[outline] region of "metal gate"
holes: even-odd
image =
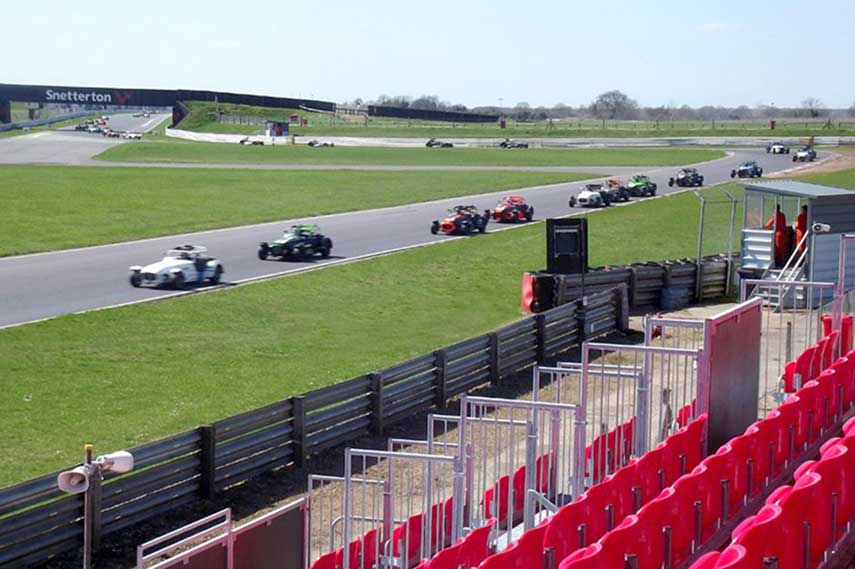
[[[435,552],[456,541],[461,535],[460,507],[464,484],[464,471],[462,463],[457,457],[447,455],[348,448],[345,452],[345,473],[343,487],[343,514],[342,543],[347,544],[342,551],[343,569],[370,569],[376,565],[406,569],[413,567],[422,559],[431,557]]]
[[[466,524],[472,527],[481,527],[491,518],[497,519],[497,528],[509,530],[522,523],[526,529],[533,527],[539,517],[550,513],[582,492],[581,463],[578,442],[582,436],[583,424],[578,420],[579,405],[466,396],[461,401],[461,437],[465,454],[467,492]]]
[[[705,324],[704,320],[671,318],[658,316],[645,318],[645,346],[680,348],[695,350],[704,348],[704,332]]]
[[[586,450],[585,469],[587,484],[595,484],[627,462],[631,456],[641,456],[680,427],[685,425],[705,411],[699,408],[697,395],[705,389],[706,379],[702,372],[703,350],[652,346],[639,346],[585,342],[582,350],[581,405],[582,417],[586,423],[584,445]]]

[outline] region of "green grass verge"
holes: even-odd
[[[214,293],[64,317],[0,331],[0,376],[3,380],[0,455],[26,457],[25,461],[0,461],[0,487],[76,462],[84,441],[103,451],[132,446],[396,363],[456,341],[484,333],[517,318],[521,272],[544,267],[545,245],[543,222],[494,233]],[[695,252],[698,209],[696,196],[686,193],[590,213],[591,264],[611,264],[692,256]],[[724,208],[707,211],[710,221],[725,225],[728,212]],[[709,232],[709,249],[723,249],[724,239]]]
[[[115,146],[98,155],[97,159],[115,162],[237,164],[385,165],[456,166],[673,166],[712,160],[726,155],[721,150],[656,148],[631,148],[539,149],[517,150],[466,148],[443,149],[363,147],[312,148],[302,145],[266,146],[262,147],[233,144],[189,142],[163,139],[156,141],[133,142]]]
[[[513,172],[269,171],[213,169],[122,168],[61,166],[0,166],[0,189],[5,219],[0,226],[0,256],[75,247],[299,217],[382,207],[592,178],[596,174]]]
[[[192,101],[186,103],[192,109],[179,128],[203,132],[242,134],[257,134],[262,132],[264,126],[251,123],[257,120],[288,120],[290,114],[296,114],[310,121],[306,127],[291,125],[291,133],[310,136],[426,137],[484,137],[493,138],[516,137],[610,137],[741,136],[842,136],[855,134],[852,124],[839,122],[828,128],[821,122],[808,122],[791,119],[779,120],[775,131],[770,131],[766,121],[722,121],[602,121],[594,119],[569,119],[565,120],[520,122],[509,120],[504,130],[494,123],[455,123],[440,121],[411,120],[387,117],[370,117],[309,112],[299,109],[281,109],[208,102]],[[230,117],[242,117],[245,123],[218,122],[217,110]]]
[[[821,184],[840,187],[855,190],[855,169],[851,170],[843,170],[831,172],[825,172],[805,175],[798,178],[803,180]]]

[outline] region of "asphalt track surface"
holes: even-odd
[[[225,269],[224,286],[304,270],[325,264],[350,261],[415,246],[442,242],[453,238],[441,235],[435,236],[429,232],[430,221],[442,217],[447,208],[460,203],[474,204],[480,209],[493,208],[500,197],[509,192],[498,192],[373,210],[303,218],[84,248],[10,257],[0,259],[0,327],[14,325],[76,312],[150,300],[181,293],[170,290],[132,288],[128,282],[128,266],[144,265],[160,259],[164,251],[176,245],[191,243],[206,246],[211,254],[221,260]],[[274,240],[292,223],[317,223],[334,242],[333,255],[327,260],[296,262],[272,260],[260,261],[256,254],[259,242]],[[792,168],[791,156],[767,155],[764,150],[737,149],[724,158],[698,165],[707,185],[730,180],[730,170],[743,160],[754,159],[769,173]],[[568,208],[568,197],[577,192],[582,183],[574,182],[519,190],[535,208],[535,219],[562,216],[583,210]],[[633,170],[650,175],[658,185],[661,195],[681,190],[667,187],[667,180],[678,169],[674,167],[652,168],[596,168],[601,172],[624,175]],[[491,224],[487,232],[518,226]]]

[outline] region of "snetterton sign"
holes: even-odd
[[[102,93],[93,91],[87,92],[83,92],[74,90],[56,91],[48,88],[45,92],[45,101],[50,102],[92,103],[112,104],[113,100],[112,93]]]

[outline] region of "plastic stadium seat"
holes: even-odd
[[[702,450],[704,446],[703,435],[708,416],[707,414],[703,414],[685,427],[686,431],[685,451],[686,457],[686,471],[690,471],[701,462],[702,454]]]
[[[635,545],[631,546],[631,552],[637,555],[640,567],[658,567],[663,563],[664,543],[663,527],[667,526],[674,527],[673,514],[675,510],[676,498],[673,488],[668,487],[659,496],[642,507],[637,516],[639,523],[633,535],[626,534],[628,538],[635,541]]]
[[[811,379],[819,375],[824,368],[824,355],[828,341],[828,337],[823,337],[816,342],[815,349],[811,362]],[[804,381],[801,383],[804,385]]]
[[[523,511],[526,494],[526,466],[521,466],[513,474],[512,478],[513,498],[513,508],[514,512],[519,512]]]
[[[480,564],[489,554],[489,542],[491,534],[497,522],[494,518],[490,518],[484,526],[471,531],[462,541],[460,559],[460,563],[464,564],[468,567],[474,567]]]
[[[362,567],[360,560],[362,542],[360,538],[351,542],[349,548],[350,552],[350,566],[354,568]],[[342,548],[336,551],[335,563],[336,567],[344,567],[344,552]]]
[[[813,468],[818,462],[814,460],[807,460],[798,466],[794,472],[793,477],[794,480],[798,480],[800,478],[805,474],[813,469]]]
[[[831,505],[832,493],[837,495],[837,511],[834,535],[829,534],[829,539],[838,540],[846,524],[855,512],[855,454],[846,446],[842,444],[837,444],[825,450],[822,455],[822,459],[813,466],[812,471],[821,476],[828,499],[829,516],[831,512]]]
[[[337,559],[341,554],[341,549],[328,553],[319,558],[311,565],[311,569],[337,569]]]
[[[632,485],[640,495],[640,503],[643,504],[659,495],[666,485],[664,475],[663,462],[666,452],[664,444],[644,454],[636,461],[633,476],[633,480]]]
[[[431,559],[427,562],[425,569],[457,569],[461,563],[461,559],[463,548],[463,541],[461,540],[455,544],[447,548],[441,550]]]
[[[480,565],[480,569],[521,569],[540,568],[543,564],[543,556],[544,536],[549,524],[549,518],[543,524],[523,533],[519,540],[503,551],[489,557]]]
[[[711,552],[704,555],[699,558],[691,565],[690,569],[713,569],[716,567],[716,563],[721,555],[722,554],[716,551],[715,552]]]
[[[855,434],[855,417],[848,419],[844,424],[843,429],[844,435],[847,435],[851,433]]]
[[[601,552],[602,554],[602,544],[596,543],[583,549],[578,550],[563,560],[559,565],[559,569],[601,569],[607,565],[602,564]]]
[[[823,480],[822,476],[815,472],[807,472],[794,484],[792,492],[780,500],[779,504],[782,510],[783,528],[787,538],[797,543],[800,547],[804,546],[804,535],[803,522],[810,523],[810,556],[813,563],[818,563],[822,558],[824,551],[831,543],[831,494]]]
[[[778,457],[781,465],[785,460],[794,460],[799,453],[806,438],[807,427],[806,429],[807,419],[801,401],[797,395],[792,395],[785,400],[776,410],[781,416],[780,436],[782,437],[782,446],[778,448]],[[800,435],[804,439],[800,442]]]
[[[396,557],[401,556],[403,547],[406,547],[406,559],[413,560],[420,557],[422,536],[422,524],[423,516],[421,513],[410,517],[407,522],[397,527],[393,531],[393,553]]]
[[[478,565],[478,569],[501,569],[521,567],[517,562],[518,554],[518,543],[513,543],[502,551],[491,555],[485,559]],[[457,569],[457,567],[452,567],[451,569]]]
[[[498,482],[494,484],[485,491],[483,499],[483,514],[484,518],[497,517],[500,521],[504,521],[507,517],[508,513],[509,485],[510,477],[506,475],[500,478]],[[498,505],[498,512],[494,511],[493,503],[494,497],[497,487],[499,492]]]
[[[743,546],[736,544],[730,544],[719,556],[714,566],[709,566],[718,569],[750,569],[751,566],[747,563],[748,552]],[[695,569],[699,566],[695,564],[691,569]]]
[[[813,378],[813,362],[816,349],[814,345],[805,350],[797,357],[795,361],[787,363],[780,379],[785,393],[795,393],[799,387],[808,381]]]
[[[677,417],[677,423],[681,428],[687,426],[693,419],[696,413],[696,399],[693,399],[692,402],[684,406],[678,410]]]
[[[812,443],[816,441],[820,433],[821,427],[825,425],[825,414],[827,402],[826,398],[830,391],[824,388],[815,380],[811,380],[804,385],[797,394],[802,401],[806,411],[807,435],[807,442]]]
[[[845,356],[837,359],[832,365],[831,369],[834,369],[838,377],[839,384],[843,386],[843,405],[844,413],[850,409],[855,401],[855,378],[853,378],[853,360]]]
[[[638,554],[641,548],[639,544],[645,529],[640,525],[638,516],[630,515],[625,518],[618,526],[604,536],[600,541],[602,548],[597,557],[599,563],[596,567],[612,567],[619,568],[623,566],[625,554]],[[639,557],[638,569],[646,569],[653,566],[644,564]]]
[[[370,569],[374,567],[378,559],[379,541],[379,534],[377,529],[372,529],[363,536],[362,541],[362,564],[360,568]]]
[[[695,512],[695,503],[700,503],[701,542],[715,531],[717,522],[720,516],[721,492],[720,479],[717,473],[709,469],[704,465],[700,465],[689,474],[684,476],[673,485],[674,495],[674,508],[669,517],[672,527],[672,559],[675,566],[683,562],[692,551],[692,545],[697,536]]]
[[[732,439],[720,448],[716,454],[709,457],[702,464],[719,461],[720,465],[721,479],[727,480],[728,492],[728,516],[734,516],[743,506],[748,492],[748,461],[751,456],[752,448],[756,438],[742,435]]]
[[[768,556],[778,558],[780,568],[800,567],[801,551],[801,536],[796,542],[788,538],[791,532],[785,526],[782,507],[778,505],[771,505],[767,504],[762,507],[756,515],[748,518],[733,531],[733,543],[728,549],[734,544],[742,546],[745,550],[744,559],[745,563],[744,567],[762,567],[763,558]]]
[[[838,330],[835,330],[826,336],[826,342],[822,354],[822,369],[823,371],[831,366],[835,358],[835,351],[837,347],[838,339],[840,334]]]
[[[625,516],[636,512],[635,501],[632,488],[635,472],[636,459],[632,459],[629,463],[617,470],[611,477],[613,508],[615,523],[624,518]]]
[[[553,547],[556,561],[559,562],[568,556],[573,552],[585,547],[595,540],[588,536],[585,544],[581,544],[579,540],[579,524],[586,524],[586,534],[587,532],[587,499],[584,494],[579,499],[560,508],[552,518],[545,532],[543,544],[544,548]]]
[[[689,435],[688,430],[684,428],[667,438],[665,442],[659,445],[664,447],[664,452],[661,467],[665,476],[664,481],[666,485],[670,485],[676,481],[682,475],[691,470],[688,465],[688,459],[687,454],[689,439]]]

